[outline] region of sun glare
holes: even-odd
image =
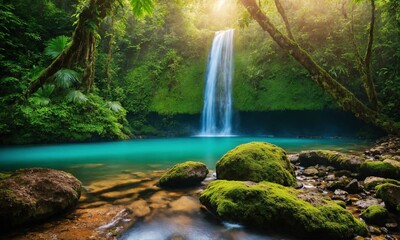
[[[214,6],[214,11],[218,11],[221,10],[222,6],[225,4],[226,0],[217,0]]]

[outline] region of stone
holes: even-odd
[[[373,205],[377,205],[381,203],[378,199],[374,198],[368,198],[368,199],[356,201],[354,204],[354,205],[359,207],[362,208],[366,208]]]
[[[365,189],[369,190],[373,190],[378,185],[386,183],[389,183],[400,186],[400,181],[399,181],[392,179],[381,178],[381,177],[370,176],[364,179],[364,185]]]
[[[251,143],[243,144],[228,152],[217,162],[216,167],[217,179],[251,181],[255,182],[266,181],[273,182],[287,186],[294,186],[296,182],[294,175],[294,170],[289,161],[284,150],[283,149],[272,144],[261,142],[253,142]]]
[[[183,196],[178,199],[174,201],[169,204],[171,208],[172,211],[180,212],[184,212],[188,213],[195,212],[200,206],[198,200],[188,196]]]
[[[163,174],[159,180],[159,184],[161,187],[172,188],[192,187],[195,186],[200,185],[202,181],[206,178],[209,171],[204,163],[198,162],[188,161],[183,163],[178,164],[173,167],[164,174]]]
[[[400,213],[400,186],[395,185],[390,183],[387,183],[379,185],[376,188],[377,192],[377,196],[381,198],[384,202],[386,207],[389,211],[397,212]]]
[[[30,168],[18,170],[10,176],[0,181],[0,223],[3,229],[9,227],[25,224],[33,223],[48,218],[66,211],[66,210],[74,208],[77,204],[81,194],[81,182],[70,174],[65,172],[51,169],[41,168]]]
[[[304,175],[309,176],[314,176],[318,174],[320,172],[314,167],[309,167],[304,170]]]
[[[366,177],[369,176],[374,176],[393,179],[400,180],[400,163],[394,160],[388,159],[387,159],[383,161],[367,161],[362,164],[360,168],[360,174]]]
[[[334,202],[287,187],[277,184],[269,182],[263,182],[256,184],[249,184],[245,182],[236,181],[216,180],[210,184],[202,193],[200,197],[200,202],[210,211],[225,221],[237,223],[266,230],[273,230],[277,232],[289,233],[307,239],[351,239],[357,235],[367,236],[367,231],[366,226],[359,220],[354,218],[352,214]]]
[[[328,183],[326,187],[328,188],[326,189],[332,190],[339,189],[343,189],[350,183],[350,179],[347,179],[349,178],[343,176],[343,177],[340,178],[335,181],[331,182]]]
[[[299,153],[299,157],[300,165],[306,167],[315,165],[319,164],[327,166],[332,166],[338,169],[345,170],[354,171],[358,171],[361,165],[364,161],[366,160],[362,158],[354,155],[349,155],[340,153],[335,151],[323,150],[314,150],[310,151],[303,151]]]
[[[367,223],[372,224],[376,224],[380,226],[384,226],[389,216],[389,213],[386,208],[383,207],[379,205],[374,205],[370,206],[362,212],[361,216]]]
[[[355,193],[359,193],[361,191],[361,187],[358,181],[356,180],[358,179],[354,179],[352,180],[348,183],[344,189],[349,193],[353,194]]]

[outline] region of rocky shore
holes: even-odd
[[[128,230],[162,217],[187,227],[192,223],[191,217],[199,215],[218,225],[220,221],[239,223],[251,229],[261,230],[265,233],[278,233],[298,239],[306,238],[333,239],[400,239],[400,137],[389,137],[378,141],[376,145],[362,153],[351,155],[330,151],[314,150],[288,155],[278,147],[263,143],[255,143],[237,148],[226,154],[216,166],[216,171],[208,171],[202,163],[189,162],[165,171],[139,172],[128,170],[111,178],[89,183],[78,190],[79,181],[62,173],[65,183],[61,184],[57,178],[35,177],[28,187],[20,188],[25,196],[43,191],[58,197],[53,205],[62,206],[52,213],[34,212],[29,216],[40,216],[36,219],[30,217],[21,222],[2,215],[2,224],[11,224],[12,228],[3,229],[0,239],[123,239]],[[18,210],[11,197],[3,193],[10,193],[10,188],[19,189],[10,183],[13,177],[30,179],[37,170],[22,170],[11,176],[4,173],[0,175],[0,210],[11,209]],[[222,230],[217,235],[225,239],[237,239],[237,232]],[[179,230],[164,239],[192,239]],[[45,200],[26,198],[30,204],[21,206],[37,206]],[[20,185],[25,187],[28,181],[23,180]],[[51,186],[52,192],[44,186]],[[24,200],[18,197],[19,204]],[[59,196],[69,196],[68,199]],[[41,185],[35,185],[38,181]]]

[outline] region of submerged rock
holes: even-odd
[[[288,186],[291,186],[295,184],[296,180],[294,176],[294,171],[286,155],[285,151],[281,148],[271,144],[262,142],[253,142],[251,143],[243,144],[228,152],[217,162],[216,167],[217,177],[218,179],[252,181],[255,182],[266,181],[273,182]]]
[[[377,192],[377,196],[381,198],[384,202],[386,207],[388,210],[400,213],[400,186],[395,185],[390,183],[384,183],[386,184],[378,185],[376,188]]]
[[[386,222],[389,216],[389,213],[386,208],[383,207],[378,205],[374,205],[370,206],[362,212],[362,217],[367,223],[371,224],[375,224],[383,226]]]
[[[332,166],[338,169],[353,171],[358,171],[361,165],[364,161],[364,159],[360,157],[352,155],[343,154],[335,151],[323,150],[313,150],[311,151],[303,151],[299,153],[299,157],[300,165],[306,167],[315,165],[319,164],[321,165]]]
[[[80,197],[81,191],[81,182],[70,174],[65,172],[51,169],[37,168],[23,169],[17,171],[6,179],[0,180],[0,223],[3,229],[14,226],[31,223],[50,217],[76,206]]]
[[[174,188],[187,187],[195,186],[200,184],[206,177],[209,171],[204,163],[198,162],[189,161],[182,163],[178,164],[173,167],[164,174],[163,174],[159,180],[159,185],[162,187]]]
[[[379,177],[395,179],[400,180],[400,162],[394,160],[388,159],[387,159],[383,161],[367,161],[361,165],[360,172],[362,175],[367,176],[375,176]]]
[[[258,184],[246,182],[218,180],[211,183],[201,195],[200,200],[209,210],[224,220],[243,224],[262,229],[268,228],[280,232],[289,232],[294,235],[305,237],[320,239],[351,239],[357,235],[366,235],[367,231],[366,226],[359,220],[353,217],[351,213],[332,201],[326,200],[320,197],[307,195],[303,192],[277,184],[266,182],[262,182]]]

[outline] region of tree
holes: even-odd
[[[54,75],[61,69],[72,69],[77,66],[84,66],[83,82],[87,91],[90,91],[94,82],[94,66],[96,46],[97,29],[104,18],[111,13],[112,9],[116,2],[123,3],[121,0],[86,0],[78,9],[76,27],[72,37],[71,43],[30,85],[25,95],[28,96],[35,92],[46,83],[50,81]],[[151,12],[154,5],[153,0],[130,0],[130,4],[133,12],[136,16],[142,16]]]
[[[350,91],[336,80],[318,64],[314,60],[305,50],[300,47],[298,43],[281,33],[277,28],[263,12],[257,4],[255,0],[241,0],[242,5],[246,8],[249,13],[258,23],[264,31],[268,32],[274,41],[285,51],[289,54],[306,69],[311,74],[312,78],[321,88],[327,92],[346,110],[353,112],[355,116],[365,121],[373,124],[381,128],[390,133],[395,133],[400,134],[400,128],[399,124],[394,122],[382,113],[372,109],[367,106]],[[279,10],[279,12],[284,20],[286,18],[285,13]],[[367,58],[371,57],[369,48],[368,46],[366,59]],[[373,28],[373,24],[370,28],[370,37],[372,36]],[[372,43],[371,40],[369,45]]]

